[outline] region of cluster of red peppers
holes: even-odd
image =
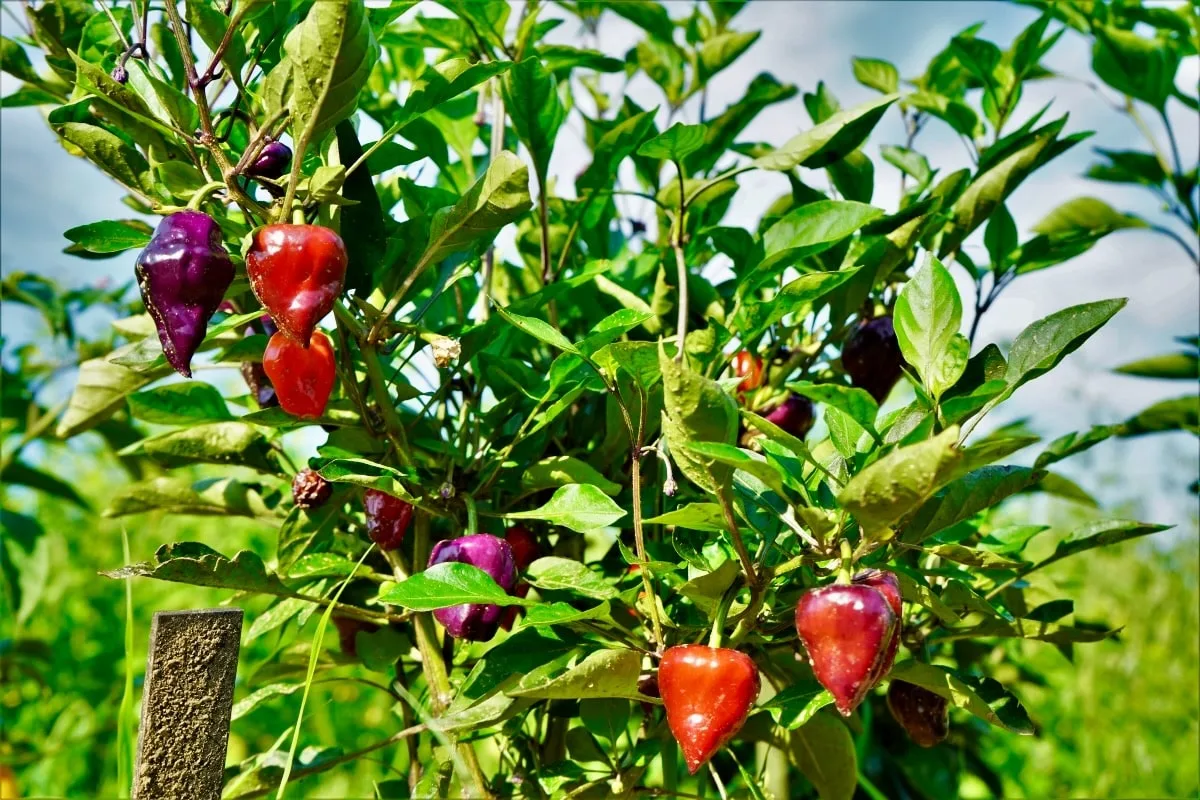
[[[334,231],[321,226],[302,224],[271,224],[255,230],[245,267],[253,292],[269,314],[262,326],[270,336],[261,365],[248,361],[241,370],[260,408],[278,404],[285,412],[307,420],[322,416],[335,383],[336,371],[332,342],[315,327],[330,311],[343,289],[348,258],[343,241]],[[207,326],[234,278],[234,265],[222,242],[222,232],[216,220],[199,210],[187,209],[165,217],[136,261],[135,271],[143,302],[155,324],[166,360],[180,375],[191,377],[191,360],[205,338]],[[282,142],[269,141],[246,172],[253,177],[276,178],[285,173],[293,155]]]

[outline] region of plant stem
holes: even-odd
[[[717,491],[717,497],[719,502],[736,551],[740,559],[747,583],[752,589],[758,586],[759,582],[752,560],[741,536],[727,488],[723,486]]]
[[[853,552],[852,547],[848,539],[843,536],[840,542],[840,561],[837,579],[837,583],[847,585],[851,583],[852,579]]]
[[[718,605],[709,640],[708,646],[714,648],[721,647],[723,639],[723,629],[726,623],[728,612],[737,593],[736,588],[730,587],[723,595]]]
[[[680,200],[677,217],[672,235],[671,245],[676,260],[679,301],[677,329],[677,352],[675,358],[678,364],[683,362],[687,329],[688,305],[688,274],[683,249],[684,230],[687,204],[684,195],[685,190],[682,167],[679,162],[675,162],[678,179]]]
[[[658,602],[645,564],[648,560],[645,549],[642,516],[641,487],[640,441],[635,443],[631,465],[631,484],[633,519],[636,551],[639,559],[643,564],[639,571],[650,607],[651,618],[656,650],[661,653],[664,645],[658,611]]]
[[[439,716],[449,705],[452,699],[452,689],[438,643],[432,616],[429,612],[415,613],[413,628],[421,658],[422,666],[428,684],[430,699],[434,716]],[[424,554],[429,547],[429,516],[419,508],[415,513],[413,526],[414,542],[414,571],[423,560]],[[473,748],[467,744],[458,744],[458,751],[477,790],[479,797],[490,797],[482,771]],[[393,562],[393,552],[386,552],[389,562]],[[454,737],[447,735],[452,742]]]

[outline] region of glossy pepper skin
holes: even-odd
[[[894,329],[893,321],[890,316],[882,316],[860,321],[846,340],[841,357],[843,367],[854,386],[864,389],[880,404],[884,401],[902,375],[902,356]]]
[[[319,321],[329,313],[343,289],[347,264],[347,253],[342,239],[331,229],[313,225],[274,224],[262,227],[254,233],[251,247],[246,256],[246,271],[253,291],[282,333],[304,346],[308,343]]]
[[[271,141],[265,145],[253,163],[245,170],[249,176],[277,179],[286,174],[290,166],[292,157],[292,150],[286,145],[277,141]]]
[[[512,549],[515,563],[518,573],[524,572],[532,562],[539,557],[540,551],[536,538],[528,529],[518,525],[507,528],[504,537]],[[507,606],[502,609],[500,626],[506,631],[511,630],[518,616],[524,610],[518,606]],[[512,595],[524,598],[528,595],[531,586],[522,580],[512,591]]]
[[[739,392],[748,392],[758,388],[763,384],[764,365],[762,359],[746,350],[742,350],[735,354],[732,361],[734,373],[743,379],[737,388]]]
[[[902,601],[898,579],[893,572],[876,569],[870,569],[856,574],[852,582],[857,585],[866,585],[876,589],[884,596],[896,617],[896,626],[884,656],[877,670],[873,684],[877,684],[890,672],[897,654],[902,632]]]
[[[896,627],[896,617],[888,601],[881,592],[871,586],[834,584],[808,590],[798,602],[796,612],[796,628],[817,680],[832,694],[839,712],[848,717],[874,685]]]
[[[427,566],[451,562],[471,564],[487,573],[506,592],[511,593],[516,583],[516,566],[512,547],[504,540],[488,534],[474,534],[436,543]],[[463,604],[432,611],[433,615],[451,637],[475,641],[489,641],[497,632],[502,614],[502,607],[491,604]]]
[[[812,402],[806,397],[796,394],[791,394],[785,401],[764,415],[766,419],[788,433],[802,440],[814,424],[814,408]]]
[[[186,377],[191,377],[190,361],[204,338],[208,321],[216,311],[234,277],[234,266],[222,243],[222,234],[215,220],[200,211],[185,210],[168,216],[161,221],[149,243],[137,258],[135,272],[143,301],[156,326],[165,357],[175,370]]]
[[[387,493],[372,489],[367,489],[364,495],[364,505],[368,534],[381,550],[388,551],[397,549],[401,544],[413,517],[414,510],[412,505]]]
[[[750,657],[736,650],[698,645],[685,645],[667,648],[660,663],[657,683],[665,708],[669,728],[682,749],[690,773],[694,774],[704,764],[740,730],[759,692],[760,680],[757,668]]]
[[[947,737],[949,729],[948,704],[946,699],[922,687],[899,680],[891,680],[886,697],[888,707],[893,717],[915,743],[924,748],[933,747]]]
[[[262,366],[274,389],[282,410],[301,419],[317,419],[324,413],[336,379],[336,365],[331,341],[324,333],[317,331],[312,334],[307,347],[296,342],[280,331],[272,336],[264,353]]]

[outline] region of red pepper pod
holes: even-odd
[[[251,247],[246,256],[246,269],[252,290],[280,330],[290,338],[306,347],[317,325],[332,309],[344,286],[348,257],[343,241],[335,232],[325,227],[311,225],[275,224],[262,227],[254,233]]]
[[[705,763],[740,730],[760,690],[759,670],[749,656],[736,650],[698,645],[685,645],[667,648],[659,665],[657,685],[665,708],[669,728],[682,749],[690,773],[694,774]]]
[[[896,627],[896,617],[888,601],[880,591],[871,586],[835,584],[809,590],[798,600],[795,623],[799,637],[809,659],[815,677],[834,697],[836,707],[843,716],[849,716],[875,684]]]
[[[948,703],[946,699],[922,687],[899,680],[891,680],[886,697],[888,707],[894,719],[901,725],[912,740],[921,747],[929,748],[934,746],[946,738],[949,732]]]
[[[143,301],[155,324],[165,357],[175,370],[186,377],[191,377],[190,361],[205,337],[208,321],[216,311],[234,277],[234,266],[222,243],[221,230],[214,219],[199,211],[185,210],[165,217],[159,224],[151,240],[137,258],[135,272]]]
[[[878,591],[884,596],[896,617],[895,629],[884,655],[884,659],[879,664],[872,684],[877,684],[890,672],[897,654],[902,632],[902,601],[898,579],[893,572],[876,569],[869,569],[855,575],[852,582],[856,584],[870,586]]]
[[[324,333],[317,331],[312,334],[307,347],[296,342],[280,331],[272,336],[264,353],[263,368],[275,390],[280,406],[285,412],[302,419],[317,419],[323,414],[336,380],[336,365],[331,341]]]
[[[374,489],[367,489],[364,495],[364,506],[368,535],[383,551],[395,550],[400,546],[411,522],[414,512],[413,506],[405,501],[384,492]]]
[[[734,373],[743,379],[737,388],[739,392],[747,392],[755,390],[762,385],[764,376],[764,364],[762,359],[746,350],[735,353],[732,362]]]

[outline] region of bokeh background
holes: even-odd
[[[1064,529],[1101,514],[1175,525],[1169,532],[1059,563],[1051,574],[1085,620],[1126,627],[1116,640],[1076,647],[1072,661],[1049,644],[1025,644],[1046,685],[1021,698],[1043,730],[1036,738],[992,732],[986,755],[1012,797],[1196,797],[1200,792],[1200,513],[1192,491],[1200,459],[1196,436],[1175,433],[1129,440],[1112,439],[1065,463],[1062,471],[1099,500],[1100,509],[1047,496],[1016,502],[1013,515]],[[17,640],[36,643],[48,677],[41,686],[6,675],[0,691],[0,761],[15,768],[26,796],[118,794],[114,733],[130,721],[119,714],[126,672],[125,586],[96,573],[123,563],[121,524],[11,488],[7,499],[34,512],[46,532],[28,560],[18,564],[26,599],[15,619],[0,620],[0,652]],[[1200,332],[1200,273],[1176,244],[1147,230],[1114,233],[1081,257],[1014,283],[984,318],[977,341],[1007,343],[1025,325],[1068,304],[1128,296],[1129,306],[1060,368],[1022,390],[983,430],[1025,418],[1046,440],[1099,423],[1120,421],[1155,401],[1183,394],[1179,383],[1115,375],[1113,366],[1176,349],[1173,338]],[[1001,2],[810,2],[771,0],[752,4],[737,17],[738,29],[764,31],[751,53],[717,78],[705,101],[711,114],[735,99],[755,73],[766,71],[809,92],[822,80],[847,107],[872,98],[852,77],[851,56],[883,57],[898,66],[902,76],[917,75],[952,35],[977,22],[990,40],[1006,43],[1038,16],[1036,10]],[[102,219],[130,216],[117,187],[99,171],[63,151],[35,107],[0,110],[0,264],[4,272],[36,271],[71,287],[130,284],[134,253],[88,262],[63,253],[63,230]],[[1163,213],[1148,196],[1082,177],[1097,148],[1138,149],[1141,135],[1104,92],[1088,85],[1090,54],[1086,41],[1069,31],[1043,63],[1062,77],[1029,85],[1018,120],[1047,103],[1070,116],[1069,131],[1094,130],[1096,136],[1054,161],[1020,188],[1009,206],[1023,235],[1051,209],[1078,195],[1096,196],[1123,210],[1156,220]],[[226,552],[247,548],[271,554],[274,531],[253,522],[148,516],[126,522],[132,559],[147,559],[162,542],[195,539]],[[388,699],[345,683],[314,696],[304,739],[352,748],[363,728],[386,724]],[[140,677],[150,616],[155,610],[214,606],[227,597],[198,588],[140,582],[133,585],[133,672]],[[99,508],[119,471],[85,435],[74,453],[46,454],[49,470],[73,482]],[[6,302],[1,309],[5,359],[18,347],[36,347],[45,360],[66,359],[32,311]],[[764,110],[742,138],[779,144],[809,124],[799,96]],[[594,35],[565,24],[551,36],[621,55],[638,39],[634,27],[608,13]],[[263,709],[235,723],[229,759],[269,746],[282,731],[279,715]],[[753,220],[787,186],[782,175],[752,172],[727,224]],[[917,144],[944,173],[971,165],[963,145],[944,127],[930,125]],[[565,128],[551,170],[569,180],[588,160],[575,120]],[[350,766],[306,787],[321,796],[360,794],[369,783]],[[1173,123],[1183,154],[1200,152],[1200,125],[1195,114],[1173,103]],[[880,180],[873,204],[895,209],[900,175],[876,158]],[[866,149],[874,159],[880,145],[904,140],[898,115],[887,116]],[[659,104],[658,89],[640,75],[625,88],[644,108]],[[273,653],[268,636],[246,648],[242,671],[252,671]],[[47,387],[47,404],[67,396],[75,378],[67,368]],[[18,3],[3,1],[0,29],[6,37],[17,34]],[[1196,87],[1200,68],[1193,57],[1180,69],[1180,85]],[[236,370],[210,370],[203,377],[223,387],[238,383]],[[112,321],[99,312],[80,319],[84,331],[95,331]],[[308,457],[311,440],[289,442],[296,456]],[[690,2],[667,2],[673,16],[684,15]],[[18,82],[4,74],[0,94],[13,92]],[[678,116],[692,122],[699,111],[693,103]],[[624,76],[609,76],[605,87],[619,89]],[[628,203],[622,209],[634,217],[646,211]]]

